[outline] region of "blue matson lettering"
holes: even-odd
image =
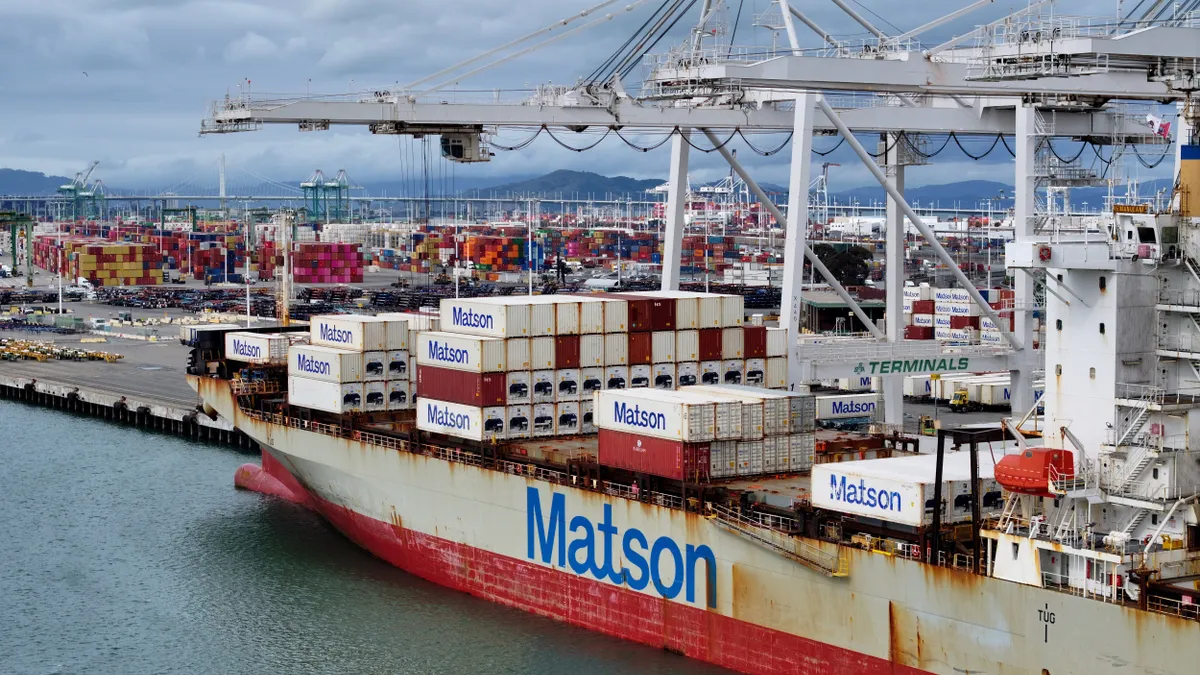
[[[832,413],[836,415],[849,414],[866,414],[873,413],[876,408],[876,403],[872,401],[865,402],[861,401],[850,401],[846,402],[838,401],[833,401],[831,407]]]
[[[471,423],[470,416],[465,414],[457,413],[446,407],[441,407],[431,404],[426,408],[427,416],[427,421],[431,424],[447,428],[458,430],[467,431],[471,429]]]
[[[613,522],[612,504],[603,504],[603,521],[595,523],[580,514],[567,519],[564,493],[552,492],[549,513],[545,514],[539,488],[527,487],[527,558],[621,586],[641,592],[651,584],[660,597],[671,600],[683,592],[687,602],[695,603],[698,562],[705,561],[704,580],[707,607],[716,608],[716,556],[708,546],[687,544],[682,548],[670,537],[662,536],[651,542],[641,530],[632,527],[622,532]],[[617,549],[625,564],[617,568]],[[664,558],[670,558],[670,565],[664,565]],[[566,541],[569,529],[571,542]]]
[[[494,329],[494,318],[490,315],[476,312],[468,308],[453,307],[452,312],[452,324],[456,326],[490,330]]]
[[[235,337],[232,343],[234,354],[238,356],[257,359],[262,357],[261,346],[245,342]]]
[[[323,375],[327,376],[331,374],[332,368],[329,362],[314,358],[302,353],[297,355],[297,370],[310,374]]]
[[[344,344],[351,344],[354,340],[354,336],[352,331],[344,330],[324,323],[320,323],[319,328],[320,339],[323,341]]]
[[[902,499],[899,492],[867,487],[865,480],[860,479],[858,484],[847,483],[845,476],[830,475],[830,496],[831,500],[883,511],[901,512],[902,506]]]
[[[614,419],[623,424],[634,427],[658,430],[665,429],[667,425],[665,415],[641,409],[639,405],[629,406],[621,401],[614,401]]]
[[[436,340],[430,340],[428,347],[428,356],[431,360],[449,363],[464,364],[469,363],[469,354],[467,349],[455,348],[445,344],[440,343]]]

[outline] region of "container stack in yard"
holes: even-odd
[[[38,265],[51,271],[57,271],[59,257],[63,260],[64,276],[71,279],[82,278],[89,280],[94,286],[115,286],[158,285],[163,283],[163,259],[158,249],[150,245],[137,243],[119,243],[88,239],[66,239],[61,241],[61,251],[54,236],[42,236],[35,239],[33,252]]]
[[[310,323],[310,345],[293,345],[288,352],[288,398],[291,405],[338,414],[403,410],[412,408],[413,400],[408,351],[410,333],[407,318],[346,315],[313,316]]]
[[[1001,318],[1000,326],[982,314],[982,309],[972,301],[968,292],[959,288],[939,288],[922,284],[903,288],[903,304],[905,331],[905,339],[922,340],[936,340],[961,344],[987,344],[1001,346],[1005,345],[1002,330],[1013,330],[1013,291],[1005,289],[976,289]],[[1040,317],[1035,313],[1033,318],[1036,341],[1040,343]]]
[[[364,262],[361,244],[332,243],[324,242],[297,242],[292,245],[291,260],[294,282],[304,284],[337,284],[362,283],[364,278]]]

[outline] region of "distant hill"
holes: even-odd
[[[72,179],[60,176],[48,176],[42,173],[16,169],[0,168],[0,194],[13,195],[35,195],[54,194],[60,186],[70,183]]]
[[[1013,186],[998,182],[982,180],[972,180],[945,184],[906,188],[905,197],[910,203],[918,202],[923,206],[937,203],[943,207],[952,207],[957,201],[962,207],[973,208],[980,201],[991,198],[998,207],[1006,207],[1011,204],[1011,200],[1014,190]],[[846,204],[856,199],[862,204],[869,204],[873,201],[883,201],[887,195],[881,186],[866,186],[833,193],[829,196],[840,204]],[[1004,201],[997,200],[1002,190],[1005,197]]]
[[[568,170],[558,170],[539,177],[468,191],[468,193],[527,194],[543,194],[547,195],[560,194],[566,197],[575,195],[602,198],[607,195],[626,196],[644,196],[645,192],[662,184],[664,179],[636,179],[624,176],[609,177],[594,173]]]

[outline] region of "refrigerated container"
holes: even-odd
[[[417,428],[423,431],[479,441],[486,440],[489,436],[484,427],[484,408],[475,406],[471,406],[419,396],[416,403],[417,415],[416,413]]]
[[[288,376],[288,401],[289,405],[323,411],[339,415],[362,411],[364,403],[364,390],[362,382],[342,383],[317,380],[304,377]]]
[[[561,335],[554,338],[554,369],[580,368],[580,335]]]
[[[386,381],[373,381],[364,383],[364,401],[363,408],[364,412],[381,412],[388,410],[387,400],[388,390]]]
[[[609,333],[604,336],[604,366],[627,366],[629,363],[629,333]]]
[[[386,408],[390,411],[408,410],[412,407],[412,396],[411,391],[412,383],[408,380],[396,380],[386,382],[388,399]]]
[[[737,446],[737,476],[751,476],[760,475],[764,472],[763,457],[763,441],[738,441]]]
[[[552,336],[541,336],[530,339],[530,366],[532,370],[549,369],[554,369],[556,366],[556,338]]]
[[[369,351],[363,353],[363,379],[366,381],[386,381],[388,362],[388,352],[384,351]]]
[[[288,363],[288,349],[291,343],[287,334],[274,334],[239,332],[227,332],[225,336],[225,355],[227,359],[259,365],[282,365]]]
[[[766,379],[766,360],[761,358],[746,359],[744,383],[749,386],[764,386]]]
[[[631,390],[619,391],[612,390],[599,392],[594,396],[596,425],[598,429],[618,431],[647,436],[690,442],[706,442],[714,440],[716,432],[716,407],[713,401],[681,392],[645,391]]]
[[[576,435],[580,433],[581,422],[580,419],[580,405],[579,401],[564,401],[556,404],[555,430],[557,435]]]
[[[405,380],[409,379],[409,372],[410,352],[407,350],[392,350],[387,353],[387,380]]]
[[[577,368],[572,369],[560,369],[555,371],[556,390],[555,397],[556,402],[572,401],[576,401],[580,400],[581,394],[581,370]]]
[[[528,405],[514,405],[506,407],[507,427],[508,439],[526,439],[531,437],[532,431],[532,406]]]
[[[541,403],[553,403],[556,399],[556,393],[557,379],[555,370],[537,370],[532,372],[532,402],[536,404]]]
[[[726,328],[722,330],[722,360],[743,359],[745,354],[744,349],[744,330],[740,327],[736,328]]]
[[[640,434],[608,430],[599,430],[597,461],[600,465],[692,483],[708,482],[710,458],[708,443],[688,443]]]
[[[440,300],[440,327],[448,332],[498,338],[521,337],[530,337],[530,307],[528,303],[516,302],[512,296],[497,298],[445,299]]]
[[[505,340],[506,350],[506,369],[510,371],[532,370],[531,349],[530,338],[508,338]]]
[[[318,315],[310,318],[310,342],[314,345],[330,346],[355,351],[388,351],[387,320],[372,316],[358,315]]]
[[[555,435],[555,414],[556,412],[554,403],[538,403],[533,406],[532,432],[531,436],[535,438],[542,437],[549,437]]]
[[[603,368],[583,368],[580,372],[580,383],[581,399],[588,400],[593,392],[604,389],[604,380],[605,374]]]
[[[652,366],[644,364],[630,366],[630,373],[629,388],[642,388],[651,386],[652,378]]]
[[[672,363],[676,361],[675,353],[676,343],[676,333],[668,331],[651,332],[652,339],[651,352],[651,363]]]
[[[712,361],[702,361],[700,364],[700,384],[720,384],[722,381],[722,362],[716,360]]]
[[[417,394],[421,397],[427,397],[459,404],[481,407],[506,405],[510,402],[506,391],[507,373],[476,373],[432,366],[419,365],[417,372]]]
[[[605,336],[602,334],[586,334],[578,337],[579,341],[579,352],[578,367],[588,368],[589,367],[600,367],[605,365]]]
[[[788,471],[790,440],[788,436],[768,436],[763,439],[763,472],[767,474],[781,473]]]
[[[592,397],[587,397],[580,402],[580,433],[585,434],[592,434],[597,433],[598,429],[595,425],[594,412],[594,401]]]
[[[515,405],[530,404],[532,401],[532,373],[529,371],[510,371],[505,374],[506,390],[506,405]]]
[[[557,310],[555,305],[542,296],[523,296],[523,301],[529,305],[529,337],[553,337],[557,332]]]
[[[288,351],[288,372],[290,376],[336,383],[361,382],[363,378],[363,353],[334,347],[315,345],[302,345],[298,344],[290,347]]]
[[[625,389],[629,387],[629,382],[630,370],[628,366],[606,366],[604,370],[604,390],[617,389]]]
[[[674,363],[658,363],[652,365],[652,384],[653,388],[670,390],[676,388],[676,367]]]
[[[675,361],[679,362],[698,361],[700,358],[700,342],[699,338],[700,332],[696,330],[681,330],[676,333]]]
[[[474,372],[504,372],[508,370],[506,341],[502,339],[441,332],[420,332],[418,341],[417,364]]]
[[[744,380],[745,362],[741,360],[732,359],[722,361],[721,372],[721,383],[726,384],[741,384]]]
[[[678,363],[676,370],[676,387],[682,387],[693,386],[699,384],[700,364],[694,361],[690,362]]]

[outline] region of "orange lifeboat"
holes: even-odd
[[[1064,449],[1030,448],[1019,454],[1006,455],[997,462],[994,475],[997,482],[1006,489],[1012,492],[1047,497],[1054,497],[1049,488],[1051,470],[1052,466],[1058,476],[1068,476],[1074,474],[1073,453]]]

